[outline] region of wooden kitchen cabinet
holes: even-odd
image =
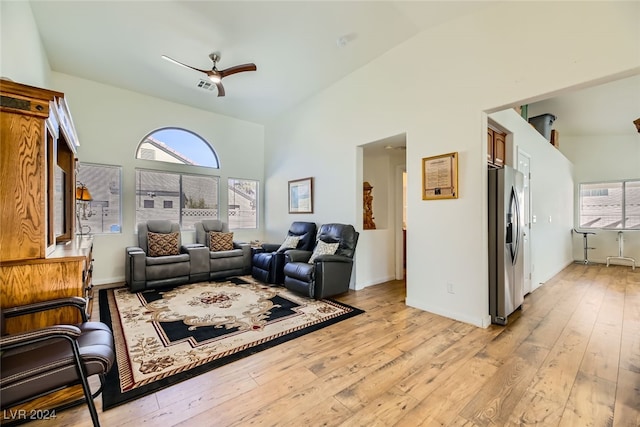
[[[499,168],[503,167],[505,163],[506,143],[506,134],[500,132],[489,128],[487,130],[487,161],[490,167]]]

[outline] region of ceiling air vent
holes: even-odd
[[[213,91],[215,88],[215,84],[210,81],[206,80],[200,79],[197,84],[196,86],[199,88],[204,89],[209,91]]]

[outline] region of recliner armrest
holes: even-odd
[[[181,245],[180,250],[181,253],[188,253],[190,249],[207,247],[204,244],[194,243],[190,244]]]
[[[261,245],[264,252],[274,252],[278,250],[280,248],[281,244],[269,243],[264,243]]]
[[[243,274],[247,274],[251,272],[251,266],[252,262],[251,257],[251,247],[249,243],[245,242],[237,242],[233,241],[234,249],[242,249],[243,255]]]
[[[307,262],[311,257],[312,253],[311,251],[307,251],[295,249],[285,251],[285,256],[286,262]]]
[[[135,292],[144,290],[146,285],[146,253],[139,247],[131,246],[126,248],[125,267],[125,281],[131,291]]]
[[[323,262],[330,262],[349,263],[353,263],[353,259],[345,256],[332,254],[333,255],[321,255],[315,258],[314,263]]]

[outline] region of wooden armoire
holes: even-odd
[[[92,237],[75,235],[76,149],[79,143],[63,93],[25,85],[0,79],[0,305],[4,308],[69,296],[80,296],[91,300]],[[48,325],[80,322],[80,317],[70,308],[7,319],[6,332],[18,332]]]

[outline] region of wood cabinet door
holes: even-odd
[[[0,233],[0,261],[8,261],[41,258],[45,256],[45,240],[44,169],[44,119],[37,117],[3,111],[0,117],[0,182],[0,210],[2,222]]]
[[[487,132],[487,162],[493,165],[494,161],[494,131],[488,127]]]
[[[493,146],[494,154],[494,164],[499,167],[504,166],[505,157],[506,135],[498,132],[494,132],[494,142]]]

